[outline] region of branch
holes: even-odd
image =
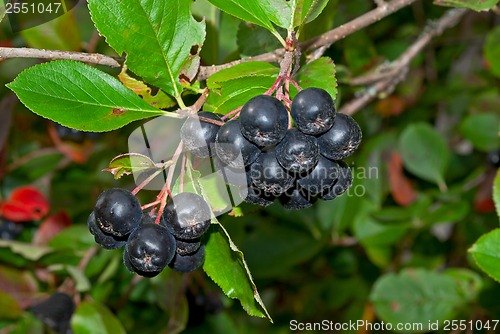
[[[376,8],[344,24],[310,40],[300,43],[300,49],[304,51],[311,51],[323,47],[324,51],[335,42],[344,38],[349,35],[370,25],[395,12],[415,2],[417,0],[393,0],[389,2],[382,3]],[[273,51],[252,57],[242,59],[221,65],[201,66],[198,76],[198,80],[202,81],[219,71],[244,62],[254,61],[275,62],[279,62],[285,53],[285,49],[281,48]]]
[[[466,9],[450,9],[437,22],[430,21],[421,35],[404,53],[389,66],[383,65],[381,70],[374,74],[373,73],[360,77],[351,80],[351,84],[359,84],[377,82],[372,86],[368,87],[364,93],[342,107],[339,112],[351,115],[364,107],[370,102],[382,94],[382,97],[392,92],[396,85],[403,80],[408,71],[411,60],[417,56],[431,41],[435,37],[440,35],[443,31],[456,25],[466,12]]]
[[[0,60],[11,58],[37,58],[54,60],[59,59],[72,60],[114,67],[120,67],[121,65],[116,59],[105,55],[94,53],[85,53],[64,51],[50,50],[27,48],[18,48],[0,47]]]

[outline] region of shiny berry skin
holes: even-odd
[[[360,144],[362,137],[361,129],[355,120],[351,117],[347,115],[339,113],[336,117],[334,125],[332,126],[330,130],[318,137],[318,142],[321,154],[326,157],[333,160],[341,160],[353,154]]]
[[[292,186],[294,182],[294,177],[290,174],[281,166],[276,158],[276,153],[273,149],[263,153],[259,157],[250,167],[251,178],[254,185],[265,192],[276,196],[280,195]]]
[[[114,249],[122,247],[126,244],[126,238],[122,237],[118,237],[104,233],[98,226],[96,221],[94,211],[89,216],[87,220],[87,225],[90,232],[94,237],[95,242],[102,246],[103,248],[108,249]]]
[[[322,89],[318,88],[306,88],[299,92],[295,97],[292,103],[291,110],[291,115],[297,128],[303,133],[311,135],[318,135],[327,131],[331,128],[334,123],[336,116],[335,105],[329,93]]]
[[[166,224],[168,229],[177,239],[190,240],[199,238],[207,231],[210,226],[211,220],[211,209],[205,200],[200,196],[194,193],[184,192],[176,195],[168,201],[164,211],[164,216],[166,220]]]
[[[338,161],[339,168],[339,172],[337,181],[335,182],[333,186],[325,190],[319,197],[324,200],[332,200],[344,193],[348,189],[351,187],[353,180],[353,176],[351,170],[346,163],[342,161]]]
[[[316,197],[311,196],[305,191],[298,186],[295,186],[284,193],[279,197],[279,201],[284,208],[288,210],[298,210],[305,209],[312,206],[312,204],[316,201]]]
[[[180,135],[183,143],[188,151],[201,158],[207,158],[215,155],[215,150],[214,148],[216,136],[220,126],[198,119],[200,118],[189,117],[181,127]],[[222,122],[222,119],[216,114],[209,112],[199,112],[198,116]]]
[[[285,107],[280,101],[273,97],[268,95],[259,95],[251,99],[242,107],[239,118],[241,123],[241,131],[244,137],[253,143],[259,146],[269,146],[278,144],[285,136],[288,126],[288,113]]]
[[[188,255],[181,255],[177,253],[169,265],[169,267],[176,271],[181,272],[188,273],[186,272],[191,272],[199,268],[203,265],[205,258],[205,245],[202,245],[195,253]]]
[[[337,162],[328,159],[320,156],[318,163],[314,169],[307,175],[301,178],[297,181],[300,187],[309,193],[309,195],[314,196],[318,195],[326,189],[332,186],[338,177],[339,170],[339,166]]]
[[[200,247],[201,245],[200,238],[192,240],[188,240],[176,239],[176,254],[183,255],[187,255],[195,253]]]
[[[130,235],[126,246],[126,250],[130,263],[138,274],[144,273],[149,274],[158,273],[166,267],[171,261],[175,254],[176,244],[175,238],[171,235],[167,228],[156,224],[147,223],[141,225]]]
[[[316,137],[304,134],[294,128],[287,131],[285,138],[276,146],[276,156],[278,161],[281,165],[284,168],[289,172],[301,174],[310,170],[315,167],[319,159],[319,148]]]
[[[259,147],[247,140],[241,132],[240,124],[240,120],[231,120],[222,126],[219,130],[217,134],[215,147],[217,155],[224,163],[232,167],[241,168],[250,164],[256,160],[260,153]]]
[[[54,331],[58,333],[65,334],[72,333],[70,322],[76,307],[74,301],[68,294],[60,292],[55,292],[46,300],[31,307],[31,312],[39,319]]]
[[[136,197],[128,190],[117,188],[113,188],[103,192],[98,198],[94,208],[95,217],[99,228],[105,233],[118,237],[122,237],[131,233],[139,224],[142,216],[142,212],[140,204]]]
[[[246,185],[240,188],[240,196],[245,202],[261,206],[266,207],[272,204],[276,197],[256,187],[253,183],[251,179],[251,173],[249,170],[246,174],[247,181]]]

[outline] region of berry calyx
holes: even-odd
[[[360,127],[354,119],[348,115],[339,113],[336,117],[334,125],[325,133],[318,137],[318,142],[321,154],[326,157],[333,160],[341,160],[353,154],[360,144],[362,137],[362,133]]]
[[[207,158],[212,156],[216,153],[214,147],[216,136],[221,126],[215,124],[203,121],[198,118],[188,118],[182,126],[180,132],[181,139],[185,147],[193,154],[201,158]],[[216,114],[209,112],[200,112],[197,116],[222,122],[222,119]]]
[[[327,131],[331,128],[334,123],[336,116],[335,105],[329,93],[322,89],[318,88],[306,88],[299,92],[294,99],[291,106],[291,114],[297,128],[303,133],[311,135],[318,135]]]
[[[196,239],[202,236],[209,228],[211,221],[211,209],[205,200],[200,196],[194,193],[184,192],[176,195],[168,201],[164,211],[164,216],[166,219],[166,225],[170,232],[178,239],[189,240]]]
[[[123,237],[129,235],[138,225],[142,216],[142,212],[140,204],[136,197],[128,190],[117,188],[113,188],[107,190],[100,194],[94,208],[95,217],[98,226],[104,233],[118,237]]]
[[[259,147],[247,140],[242,134],[239,120],[231,120],[222,126],[217,133],[215,146],[217,155],[224,163],[232,167],[241,168],[250,164],[256,160],[260,153]]]
[[[252,98],[242,107],[239,118],[241,123],[241,131],[244,137],[253,143],[259,146],[269,146],[278,144],[285,136],[288,126],[288,114],[286,108],[280,101],[273,97],[268,95],[260,95]]]
[[[306,172],[315,167],[319,159],[319,147],[315,137],[301,133],[298,129],[290,129],[283,140],[276,146],[276,157],[281,166],[290,172],[301,174]]]
[[[146,223],[139,226],[129,237],[126,247],[126,251],[128,254],[128,259],[132,267],[138,274],[155,275],[163,270],[170,262],[174,256],[176,247],[176,242],[174,238],[169,232],[167,228],[156,224]]]
[[[200,248],[201,244],[200,239],[188,240],[176,239],[176,254],[183,255],[189,255],[194,253]]]
[[[283,193],[293,185],[294,177],[285,170],[279,163],[277,159],[275,150],[269,150],[269,151],[262,153],[256,161],[250,167],[251,178],[254,185],[265,192],[277,196]]]
[[[98,227],[94,212],[91,212],[87,220],[87,225],[90,232],[94,237],[95,242],[99,244],[102,247],[106,249],[114,249],[122,247],[126,244],[126,239],[122,237],[118,237],[111,235],[105,233]]]
[[[195,253],[188,255],[175,254],[174,258],[169,265],[169,267],[176,271],[181,272],[188,273],[186,272],[191,272],[199,268],[203,265],[205,258],[205,245],[202,245]]]

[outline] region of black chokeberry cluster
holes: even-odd
[[[252,98],[242,107],[239,118],[230,120],[221,126],[205,122],[200,122],[196,131],[193,125],[196,121],[188,119],[181,130],[181,137],[186,147],[195,155],[202,158],[213,157],[215,165],[225,166],[226,182],[232,185],[230,173],[232,169],[246,172],[246,184],[242,185],[241,197],[247,202],[267,207],[277,198],[286,209],[301,209],[309,207],[316,199],[331,200],[345,192],[352,184],[352,172],[342,160],[353,154],[360,144],[362,134],[359,126],[355,120],[347,115],[336,112],[334,102],[327,91],[317,88],[308,88],[298,92],[291,105],[291,116],[296,127],[289,127],[289,114],[283,103],[270,95],[262,95]],[[218,116],[211,113],[203,112],[198,115],[208,118],[221,120]]]
[[[88,228],[93,235],[96,242],[106,249],[115,249],[124,246],[123,260],[126,267],[131,271],[146,277],[153,277],[157,275],[167,266],[179,272],[189,272],[197,269],[203,265],[205,254],[205,249],[200,240],[201,236],[208,230],[211,220],[211,209],[203,198],[196,194],[186,192],[180,193],[169,200],[159,220],[159,224],[156,224],[156,216],[142,211],[139,201],[129,190],[114,188],[103,192],[98,198],[93,211],[87,221]]]

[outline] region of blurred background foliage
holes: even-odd
[[[18,242],[0,240],[0,333],[40,333],[53,331],[30,312],[29,308],[58,290],[77,291],[82,301],[72,319],[74,333],[118,333],[139,331],[143,333],[288,333],[291,319],[301,322],[328,320],[339,322],[362,319],[372,322],[422,322],[450,319],[482,320],[500,319],[500,285],[479,269],[467,250],[483,235],[499,226],[491,189],[500,159],[500,17],[497,12],[468,12],[459,25],[439,36],[413,61],[408,75],[393,93],[369,105],[354,116],[365,134],[359,152],[349,159],[356,179],[350,191],[332,202],[317,202],[312,208],[290,213],[277,204],[265,209],[243,204],[241,217],[226,215],[220,219],[244,254],[274,324],[246,315],[238,301],[227,298],[201,270],[184,275],[167,270],[154,279],[140,279],[129,273],[121,263],[121,251],[98,250],[84,223],[100,191],[115,186],[133,189],[132,177],[117,180],[102,171],[113,157],[127,151],[127,136],[138,126],[137,122],[118,130],[95,137],[72,137],[50,122],[28,111],[4,85],[26,68],[41,61],[30,59],[9,59],[0,62],[0,200],[5,201],[14,189],[28,184],[41,190],[49,198],[50,210],[46,217],[24,223],[20,231],[0,235]],[[325,53],[336,62],[339,85],[338,106],[355,97],[358,89],[349,86],[349,79],[397,58],[417,38],[428,20],[440,17],[446,9],[425,1],[418,2],[334,44]],[[0,45],[91,52],[115,55],[95,31],[85,3],[81,1],[72,11],[52,21],[14,34],[5,19],[0,27]],[[279,46],[268,32],[222,13],[203,0],[194,2],[193,15],[207,19],[207,39],[201,53],[203,64],[218,64],[275,49]],[[301,39],[314,37],[374,8],[373,0],[330,1],[320,17],[304,29]],[[144,204],[156,195],[145,192],[140,199]],[[116,76],[119,70],[98,67]],[[85,267],[79,266],[84,256],[90,257]],[[492,327],[474,333],[495,333]],[[500,249],[494,250],[498,262]],[[4,220],[0,229],[8,228]]]

